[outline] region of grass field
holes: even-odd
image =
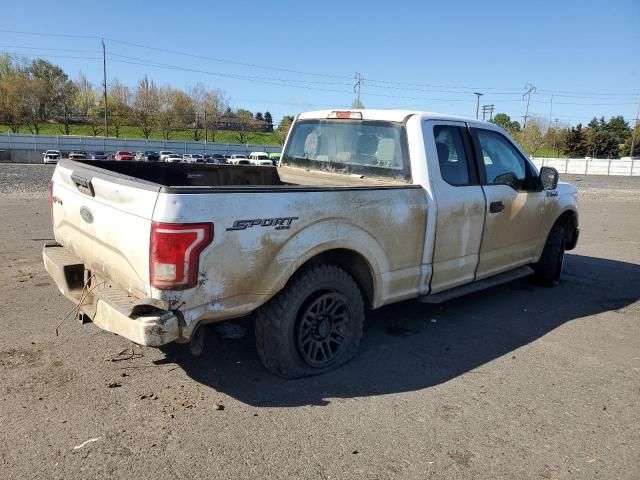
[[[539,149],[534,153],[527,151],[528,154],[537,157],[542,157],[561,158],[565,158],[566,156],[561,150],[558,154],[558,151],[552,148],[543,147]]]
[[[248,134],[244,143],[271,145],[280,145],[278,137],[273,132],[257,132]],[[211,137],[211,132],[209,131],[209,142],[232,143],[239,143],[236,132],[220,130],[216,132],[215,141]],[[120,128],[118,138],[143,138],[139,128],[134,126],[125,126]],[[42,123],[40,130],[40,134],[45,135],[62,135],[62,125],[55,123]],[[174,140],[193,141],[193,135],[191,130],[179,130],[174,132],[168,140]],[[71,125],[70,130],[70,135],[87,136],[92,136],[87,125]],[[160,130],[152,132],[150,139],[159,140],[163,140]],[[0,124],[0,133],[5,133],[10,131],[10,127],[5,124]],[[18,133],[31,133],[25,126]],[[111,137],[115,131],[110,128]],[[202,140],[204,140],[204,132],[202,132]]]

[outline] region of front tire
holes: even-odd
[[[255,329],[257,350],[262,363],[272,373],[287,378],[296,378],[326,373],[342,365],[356,355],[363,332],[364,316],[364,304],[362,294],[352,277],[338,267],[331,265],[317,265],[304,268],[293,277],[284,289],[257,311]]]
[[[533,266],[534,270],[534,278],[540,284],[547,287],[555,286],[559,284],[564,263],[565,245],[565,231],[562,225],[555,224],[549,234],[539,261]]]

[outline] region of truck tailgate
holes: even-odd
[[[64,162],[57,166],[53,176],[52,193],[52,214],[55,239],[83,262],[92,273],[111,281],[132,294],[141,297],[150,295],[149,276],[149,252],[151,221],[159,189],[145,182],[139,184],[130,177],[124,180],[116,174],[112,176],[104,170],[100,173],[83,168],[81,163]]]

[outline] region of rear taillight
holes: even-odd
[[[50,217],[51,225],[54,226],[54,219],[53,198],[53,189],[54,183],[52,179],[50,182],[49,194],[50,193],[49,197],[50,203]]]
[[[153,222],[151,231],[150,254],[150,270],[151,286],[158,289],[184,289],[193,287],[197,284],[200,254],[205,247],[210,244],[213,239],[213,227],[212,223],[194,224],[179,224],[159,223]]]

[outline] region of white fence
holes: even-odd
[[[535,165],[539,168],[543,166],[549,166],[557,169],[559,173],[571,174],[594,175],[640,176],[640,159],[584,159],[556,158],[534,158],[531,159]]]
[[[49,149],[59,150],[65,152],[75,150],[90,152],[102,151],[113,152],[120,150],[141,151],[152,150],[150,151],[168,150],[183,154],[211,154],[215,153],[226,154],[245,154],[255,151],[268,152],[266,153],[280,152],[280,146],[253,144],[242,144],[211,142],[204,142],[168,140],[149,140],[142,138],[112,138],[84,136],[43,135],[0,133],[0,150],[29,150],[37,152],[42,152]]]

